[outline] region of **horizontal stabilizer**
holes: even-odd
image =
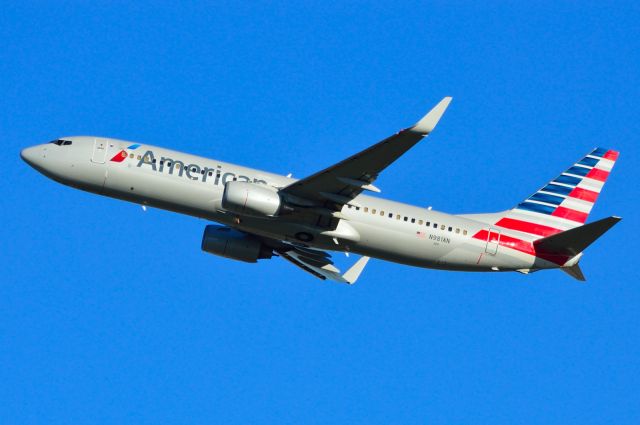
[[[575,264],[569,267],[563,267],[559,269],[563,271],[575,279],[582,282],[586,281],[586,279],[578,263]]]
[[[620,217],[612,216],[584,225],[544,238],[533,241],[534,249],[538,252],[561,255],[572,257],[582,252],[597,239],[618,222],[622,219]]]

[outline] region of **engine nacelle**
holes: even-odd
[[[215,225],[207,225],[204,231],[201,247],[203,251],[228,258],[241,261],[255,263],[258,259],[271,258],[273,254],[271,248],[267,247],[259,240],[253,236],[227,227]]]
[[[226,182],[222,200],[222,208],[227,211],[243,215],[262,217],[267,216],[277,216],[282,206],[282,201],[276,189],[271,188],[263,185],[253,183],[237,181]]]

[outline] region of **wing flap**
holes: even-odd
[[[363,256],[348,270],[343,274],[336,268],[330,260],[325,259],[325,261],[319,260],[318,255],[314,258],[307,256],[296,248],[288,250],[277,250],[282,257],[303,270],[323,280],[329,280],[341,283],[354,284],[367,264],[369,257]],[[317,251],[322,253],[327,254],[323,251]]]

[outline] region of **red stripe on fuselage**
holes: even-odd
[[[554,263],[560,265],[564,264],[571,258],[565,255],[560,255],[552,253],[542,252],[537,252],[534,247],[532,242],[525,241],[514,237],[503,234],[500,234],[499,245],[508,248],[522,252],[526,254],[540,258]],[[488,237],[488,230],[482,230],[473,235],[473,238],[486,242]]]
[[[500,234],[499,242],[498,242],[500,246],[504,246],[513,249],[535,256],[535,252],[533,249],[532,243],[509,236],[504,234]],[[488,235],[488,230],[482,230],[473,235],[473,238],[483,241],[487,241]]]
[[[532,234],[542,236],[549,236],[560,232],[562,230],[551,227],[535,223],[528,222],[514,219],[510,218],[503,218],[494,225],[510,229]]]
[[[576,187],[572,191],[568,196],[572,198],[574,198],[584,200],[590,202],[595,202],[599,194],[596,192],[581,188]]]

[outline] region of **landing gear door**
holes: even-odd
[[[485,250],[486,253],[492,255],[496,255],[498,249],[500,238],[500,231],[496,229],[490,228],[488,229],[487,240]]]
[[[95,163],[104,164],[107,152],[108,144],[106,140],[97,138],[94,141],[94,145],[92,154],[91,161]]]

